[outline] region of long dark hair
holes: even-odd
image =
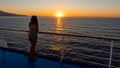
[[[38,21],[37,16],[33,16],[32,15],[31,20],[30,22],[34,24],[38,24]]]

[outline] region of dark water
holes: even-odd
[[[49,17],[38,17],[39,23],[39,31],[48,32],[60,33],[75,34],[87,36],[107,37],[114,38],[120,38],[120,18],[82,18],[76,17],[70,18],[61,18],[61,19]],[[106,67],[107,64],[108,66],[109,58],[110,47],[111,41],[102,40],[96,39],[92,39],[67,36],[65,37],[64,38],[64,47],[65,45],[64,52],[64,59],[69,60],[76,62],[79,62],[89,64],[98,65],[104,67]],[[46,55],[60,58],[61,53],[60,49],[63,44],[63,36],[52,35],[46,34],[39,34],[38,38],[38,42],[36,48],[36,52],[43,55]],[[28,33],[12,31],[8,31],[4,30],[0,32],[0,36],[4,36],[4,38],[7,42],[8,43],[8,47],[11,48],[27,51],[29,50],[30,46],[28,39]],[[28,26],[30,19],[30,17],[0,17],[0,27],[7,28],[17,29],[28,30]],[[114,68],[119,67],[120,67],[120,42],[116,41],[114,41],[113,55],[112,66],[114,66]],[[91,63],[88,62],[93,62]]]
[[[76,18],[62,18],[60,19],[60,23],[58,23],[58,19],[57,18],[47,17],[38,17],[39,23],[39,29],[40,31],[51,32],[58,32],[62,33],[75,34],[83,35],[94,36],[107,37],[111,37],[120,38],[120,18],[78,18],[80,17]],[[0,27],[9,28],[13,28],[17,29],[15,28],[19,29],[28,30],[28,24],[30,20],[30,17],[0,17]]]

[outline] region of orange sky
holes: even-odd
[[[19,14],[31,16],[31,15],[44,16],[55,16],[55,13],[59,11],[63,12],[63,13],[65,17],[70,17],[72,16],[79,17],[77,16],[82,17],[120,17],[120,0],[74,0],[74,3],[73,0],[5,0],[7,1],[3,0],[0,0],[0,10],[7,11],[7,12]]]
[[[69,11],[60,10],[61,12],[63,12],[63,14],[65,17],[71,17],[71,16],[74,16],[74,17],[120,17],[120,13],[104,12],[101,13],[101,12],[95,12],[95,11],[71,11],[70,13]],[[16,10],[5,10],[12,13],[16,13],[16,14],[23,14],[23,15],[28,15],[28,16],[37,15],[37,16],[55,16],[55,13],[58,12],[59,10],[58,11],[56,10],[56,11],[48,11],[48,12],[47,11],[37,11],[37,10],[36,11],[30,11],[30,10],[19,10],[19,11],[16,11]],[[37,12],[36,11],[37,11]]]

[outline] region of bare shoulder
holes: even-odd
[[[35,24],[29,23],[29,26],[37,26]]]

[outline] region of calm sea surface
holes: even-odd
[[[76,34],[82,35],[93,36],[108,37],[120,38],[120,18],[81,18],[77,17],[69,18],[61,18],[58,22],[58,19],[57,18],[45,17],[38,17],[39,23],[39,31],[50,32],[57,32],[61,33]],[[12,28],[19,29],[28,30],[28,24],[30,20],[30,17],[0,17],[0,27],[8,28]]]

